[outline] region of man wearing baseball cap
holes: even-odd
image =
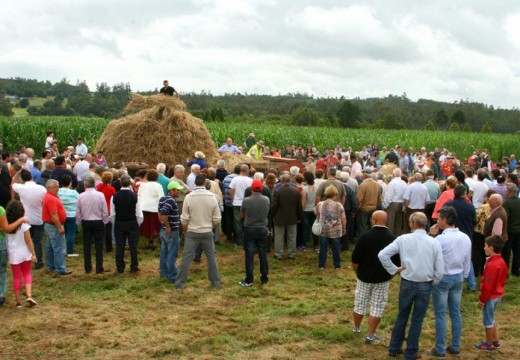
[[[164,277],[172,283],[174,283],[177,275],[176,259],[178,255],[179,241],[180,216],[178,206],[174,198],[178,196],[183,188],[178,182],[172,181],[167,186],[167,195],[160,198],[158,207],[159,217],[161,224],[160,237],[161,241],[160,260],[160,278]]]
[[[257,250],[258,250],[260,264],[261,282],[262,285],[268,283],[268,268],[267,247],[268,231],[267,227],[268,223],[268,217],[270,206],[270,199],[262,194],[263,186],[261,179],[256,179],[251,184],[252,195],[244,199],[240,211],[240,217],[244,219],[244,239],[245,255],[246,277],[244,281],[240,281],[238,284],[244,287],[251,287],[253,284],[254,255]]]

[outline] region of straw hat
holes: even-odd
[[[203,152],[201,151],[196,151],[195,153],[195,157],[198,158],[205,158],[205,156]]]
[[[259,147],[263,147],[264,145],[264,141],[261,140],[257,142],[257,144]]]

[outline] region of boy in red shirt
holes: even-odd
[[[503,242],[500,236],[491,236],[485,239],[485,244],[484,249],[486,256],[488,256],[485,266],[480,287],[479,307],[483,309],[483,320],[486,336],[486,340],[474,346],[479,350],[488,351],[496,349],[500,347],[500,343],[497,336],[496,328],[496,324],[494,320],[494,312],[498,304],[501,300],[505,292],[505,285],[508,271],[504,260],[501,255],[501,251],[503,247]]]

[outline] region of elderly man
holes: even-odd
[[[89,167],[92,162],[92,156],[91,154],[87,154],[87,155],[78,162],[77,162],[72,171],[76,176],[77,182],[82,181],[83,177],[83,176],[89,169]]]
[[[388,218],[388,227],[391,232],[397,235],[402,234],[403,222],[403,211],[404,195],[408,185],[401,179],[402,172],[399,168],[395,168],[392,173],[393,177],[388,186],[384,201]]]
[[[43,199],[47,192],[44,187],[35,183],[32,179],[31,173],[24,169],[19,170],[13,178],[13,182],[12,186],[14,191],[20,196],[20,200],[24,206],[26,215],[29,219],[31,237],[34,245],[37,261],[35,265],[35,269],[40,269],[43,265],[42,241],[43,237],[43,232],[42,209]]]
[[[435,316],[436,338],[436,343],[435,348],[429,351],[428,354],[435,357],[444,358],[446,352],[455,355],[459,355],[460,351],[462,330],[462,321],[460,309],[464,278],[468,277],[471,265],[471,241],[469,237],[455,226],[458,215],[456,209],[450,206],[444,206],[439,212],[439,217],[436,224],[430,229],[430,234],[437,234],[439,229],[442,230],[442,234],[436,237],[441,246],[444,264],[444,274],[441,281],[433,288],[432,297]],[[452,336],[450,345],[446,348],[446,316],[448,308],[452,327]]]
[[[509,262],[511,251],[513,252],[513,257],[511,267],[511,274],[514,276],[520,276],[520,199],[516,195],[517,186],[511,182],[506,185],[506,198],[503,204],[503,207],[507,215],[507,231],[508,239],[502,250],[502,256],[508,267],[509,267]]]
[[[410,229],[408,225],[408,221],[412,213],[420,211],[420,212],[424,212],[427,204],[430,199],[428,190],[425,185],[422,185],[423,175],[419,172],[414,175],[413,180],[411,184],[407,186],[405,192],[403,196],[403,210],[404,214],[403,225],[403,229],[404,233],[409,233],[411,229]]]
[[[427,310],[431,293],[434,285],[438,284],[443,277],[444,265],[440,243],[426,233],[427,218],[424,213],[416,212],[411,215],[409,220],[412,233],[400,236],[378,254],[381,263],[390,275],[401,274],[401,282],[399,295],[398,316],[392,332],[389,348],[389,355],[393,357],[402,352],[401,346],[405,337],[405,333],[410,313],[412,313],[410,326],[407,339],[407,347],[405,351],[405,359],[410,360],[418,357],[419,342],[423,320]],[[392,263],[391,257],[399,253],[402,266],[398,267]]]
[[[163,188],[164,195],[168,193],[167,187],[170,182],[170,180],[165,174],[167,170],[167,166],[163,163],[159,163],[158,165],[157,163],[156,169],[158,173],[158,177],[157,181]]]
[[[234,155],[238,153],[239,153],[238,147],[237,146],[233,144],[233,142],[231,138],[227,138],[226,141],[226,143],[221,146],[218,150],[219,155],[221,155],[225,152],[228,152]]]
[[[182,213],[182,208],[184,199],[186,195],[190,192],[191,192],[190,187],[184,182],[185,172],[185,167],[182,165],[176,165],[173,170],[174,176],[170,178],[170,182],[175,181],[179,183],[183,188],[175,199],[177,204],[179,208],[180,213]]]
[[[262,285],[268,283],[268,265],[267,250],[268,246],[267,242],[268,236],[268,216],[270,208],[270,199],[266,196],[262,195],[262,191],[264,187],[260,179],[255,179],[251,185],[252,195],[244,199],[241,208],[241,216],[244,220],[245,263],[246,269],[246,278],[238,283],[244,287],[251,287],[253,283],[254,255],[258,250],[260,264],[261,282]]]
[[[196,185],[195,184],[195,177],[201,173],[201,169],[200,165],[196,164],[193,164],[191,167],[191,171],[187,178],[186,182],[191,192],[192,191],[193,191]]]
[[[160,232],[161,245],[160,258],[160,277],[164,277],[172,283],[174,283],[177,275],[176,258],[177,260],[180,238],[179,234],[180,222],[180,215],[177,203],[174,198],[178,196],[183,188],[178,182],[174,181],[168,184],[167,188],[167,192],[165,196],[160,198],[158,207],[159,217],[162,225]]]
[[[109,220],[107,203],[103,193],[96,191],[95,186],[95,181],[93,177],[87,177],[84,182],[85,191],[79,195],[77,203],[76,218],[76,223],[82,226],[83,236],[84,264],[84,269],[87,274],[92,271],[91,252],[93,242],[95,244],[96,260],[96,273],[99,274],[109,271],[103,268],[103,248],[105,236],[105,225]]]
[[[493,235],[500,236],[505,245],[508,239],[507,232],[507,227],[508,219],[507,214],[503,206],[503,200],[501,195],[494,193],[489,198],[489,203],[491,211],[488,218],[486,220],[484,228],[484,235],[486,238]]]
[[[271,207],[271,212],[273,219],[275,240],[275,252],[274,257],[278,260],[282,260],[285,233],[287,233],[288,259],[294,259],[296,254],[296,249],[297,223],[301,221],[303,216],[303,207],[301,198],[301,194],[297,188],[290,185],[290,176],[284,173],[281,177],[282,186],[278,189],[274,191]],[[339,184],[343,190],[341,183]]]
[[[246,164],[242,164],[240,167],[240,172],[237,176],[232,179],[229,186],[230,190],[230,197],[232,200],[233,209],[234,229],[235,238],[236,242],[235,247],[243,247],[244,244],[243,239],[243,222],[240,216],[240,208],[241,208],[245,193],[245,190],[251,186],[253,180],[247,176],[250,167]]]
[[[324,192],[327,187],[331,185],[335,186],[338,191],[338,195],[336,199],[339,202],[344,205],[346,199],[346,195],[345,190],[342,183],[336,179],[336,174],[337,170],[334,168],[329,168],[327,171],[327,180],[320,182],[317,188],[315,203],[317,205],[321,201],[327,200],[324,195]]]
[[[352,254],[352,267],[357,276],[357,284],[355,294],[353,317],[354,319],[354,326],[353,331],[356,335],[361,332],[360,328],[363,317],[368,311],[368,304],[370,304],[370,311],[368,331],[365,339],[365,343],[370,344],[377,344],[381,340],[374,334],[380,322],[387,302],[391,276],[382,266],[378,258],[378,253],[387,246],[393,242],[396,237],[386,228],[387,215],[384,211],[378,210],[373,213],[371,218],[372,228],[360,235],[357,241],[356,246]],[[394,263],[398,264],[398,258],[396,255],[393,259]]]
[[[132,179],[129,175],[125,174],[121,176],[121,190],[115,194],[112,198],[110,206],[110,220],[114,226],[114,231],[116,243],[116,249],[115,260],[118,273],[122,273],[125,269],[124,254],[125,247],[127,240],[130,251],[131,260],[130,267],[130,272],[139,272],[137,252],[137,246],[139,238],[139,227],[142,223],[144,219],[142,211],[138,202],[137,194],[131,188]]]
[[[44,229],[46,236],[46,268],[49,272],[54,270],[57,275],[68,275],[73,272],[66,269],[64,245],[65,241],[64,237],[65,231],[63,225],[66,220],[66,211],[58,195],[59,187],[58,181],[53,179],[49,179],[46,184],[47,193],[44,195],[42,206],[42,220],[44,224]]]
[[[372,214],[381,203],[382,188],[373,177],[372,175],[375,175],[377,180],[377,175],[372,173],[371,169],[365,169],[363,172],[363,181],[359,186],[357,194],[358,208],[358,212],[356,218],[356,224],[358,235],[367,230],[369,226],[368,222]]]
[[[216,198],[213,193],[209,192],[205,187],[206,176],[203,174],[198,174],[195,180],[196,186],[192,192],[185,197],[181,218],[181,222],[185,236],[184,252],[180,268],[175,281],[175,286],[177,290],[181,290],[186,284],[190,266],[194,258],[195,249],[201,244],[206,255],[208,266],[208,276],[211,283],[212,287],[217,289],[221,288],[221,281],[216,259],[215,246],[213,240],[213,227],[217,225],[221,219],[221,215]]]

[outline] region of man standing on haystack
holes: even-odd
[[[180,97],[178,92],[173,87],[169,86],[169,84],[168,80],[164,80],[163,82],[163,86],[160,91],[160,93],[165,95],[168,96],[173,96],[175,93],[177,100],[180,100]]]

